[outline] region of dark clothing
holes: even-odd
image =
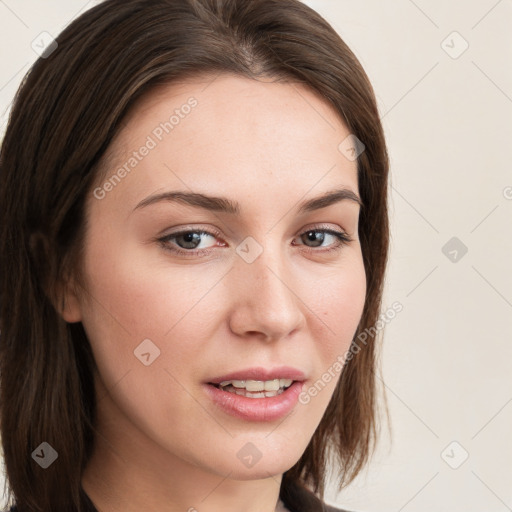
[[[305,488],[293,482],[288,482],[286,486],[281,488],[280,497],[287,509],[291,512],[350,512],[345,510],[329,506],[318,499],[315,495]],[[85,512],[98,512],[94,505],[86,493],[82,490],[82,501]],[[17,512],[16,506],[12,506],[7,512]]]
[[[280,497],[287,509],[291,512],[350,512],[346,510],[333,507],[326,504],[319,500],[314,494],[304,487],[292,481],[288,480],[286,482],[286,486],[282,485],[281,488]]]

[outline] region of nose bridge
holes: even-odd
[[[254,292],[256,292],[260,301],[264,299],[268,300],[292,302],[291,292],[287,283],[290,279],[290,272],[286,271],[286,267],[283,263],[284,258],[284,254],[278,254],[278,250],[272,252],[267,249],[251,264],[246,268],[246,272],[251,281],[251,286]]]
[[[232,329],[239,333],[251,331],[257,331],[273,338],[283,337],[301,325],[303,318],[300,302],[293,289],[294,285],[284,249],[274,236],[266,236],[263,244],[256,244],[254,240],[243,241],[238,250],[240,257],[235,264],[240,275],[236,280],[237,286],[235,303],[232,321]],[[251,261],[255,254],[258,255]]]

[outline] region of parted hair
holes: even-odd
[[[0,428],[9,504],[16,503],[19,512],[89,510],[81,485],[82,473],[90,457],[95,436],[96,399],[93,382],[95,363],[82,323],[66,323],[59,313],[59,289],[71,277],[80,276],[86,219],[85,200],[104,169],[107,150],[135,104],[159,86],[200,76],[227,73],[252,78],[304,84],[326,100],[351,132],[365,145],[357,160],[358,186],[363,205],[360,211],[359,232],[367,284],[365,304],[356,335],[370,332],[363,348],[347,360],[331,400],[320,423],[301,458],[283,476],[281,492],[292,503],[294,486],[307,487],[322,498],[330,464],[337,463],[339,490],[352,481],[370,459],[378,434],[376,373],[378,344],[374,327],[380,315],[389,236],[387,204],[388,154],[373,89],[358,59],[327,21],[299,0],[106,0],[80,15],[56,37],[56,43],[32,65],[16,93],[0,153]],[[58,460],[44,470],[31,454],[43,441],[58,449]]]

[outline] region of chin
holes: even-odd
[[[302,455],[304,451],[298,451],[296,442],[292,443],[296,446],[288,446],[288,443],[281,445],[277,443],[269,443],[268,440],[250,440],[250,438],[246,441],[237,440],[234,444],[238,447],[231,456],[226,457],[226,451],[221,459],[216,459],[215,470],[224,475],[229,474],[229,479],[240,480],[252,480],[269,478],[269,477],[281,475],[295,465]],[[272,435],[279,437],[276,431]]]
[[[228,470],[230,480],[244,481],[259,480],[280,476],[291,468],[296,461],[289,464],[278,464],[274,463],[264,464],[261,461],[251,468],[241,469],[237,464],[237,467]]]

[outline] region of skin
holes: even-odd
[[[347,199],[317,211],[297,214],[298,203],[339,187],[358,193],[356,161],[349,161],[337,148],[350,133],[330,104],[302,85],[222,75],[213,80],[204,78],[160,87],[136,106],[110,148],[106,179],[146,142],[149,134],[192,96],[199,102],[122,180],[99,200],[91,192],[87,204],[88,223],[83,264],[85,283],[79,294],[68,289],[62,314],[67,322],[83,322],[99,369],[95,381],[98,404],[97,432],[94,453],[83,475],[82,486],[100,511],[126,511],[271,512],[276,508],[282,474],[295,464],[305,450],[331,398],[340,372],[306,405],[298,403],[286,418],[268,422],[243,421],[220,410],[203,391],[203,383],[229,372],[255,366],[272,368],[286,364],[306,373],[306,390],[348,349],[363,311],[366,283],[358,232],[359,204]],[[178,190],[226,197],[240,202],[241,214],[234,215],[166,201],[136,209],[138,203],[152,194]],[[173,246],[189,252],[193,244],[179,237],[162,245],[157,239],[185,228],[219,231],[219,235],[199,235],[199,250],[211,249],[207,256],[181,256],[170,251]],[[250,235],[264,250],[251,264],[240,257],[235,248]],[[146,338],[159,348],[161,354],[147,367],[133,353]],[[253,467],[244,466],[236,453],[250,441],[263,455]],[[352,240],[333,250],[339,239],[320,230],[329,229],[347,233]],[[324,241],[312,242],[304,233],[313,228]]]

